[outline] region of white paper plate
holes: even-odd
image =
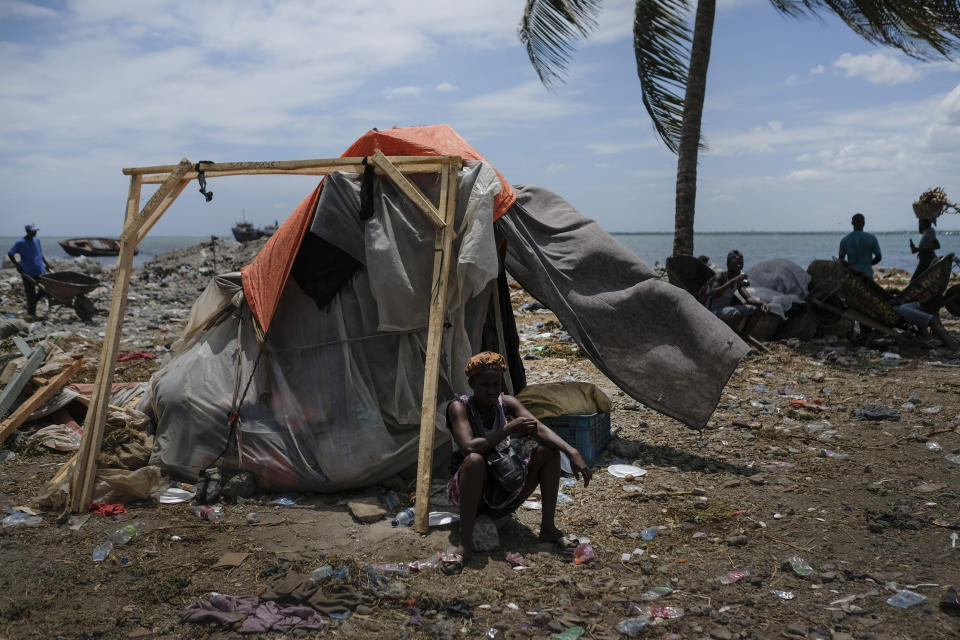
[[[187,491],[181,488],[171,487],[151,494],[151,497],[159,503],[170,504],[180,503],[190,501],[195,496],[195,492]]]
[[[629,475],[636,477],[644,476],[647,472],[646,470],[632,465],[622,464],[616,464],[608,466],[608,472],[612,475],[619,478],[623,478]]]

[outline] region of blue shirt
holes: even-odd
[[[873,277],[873,256],[882,256],[876,236],[861,230],[854,230],[842,239],[840,245],[839,256],[846,259],[849,264],[871,278]]]
[[[8,253],[11,254],[19,254],[20,258],[20,263],[25,273],[30,276],[37,277],[46,274],[46,270],[43,260],[41,245],[38,238],[35,235],[32,239],[22,238],[15,243]]]

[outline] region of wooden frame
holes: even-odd
[[[458,174],[463,162],[460,156],[386,156],[378,150],[369,158],[359,157],[267,162],[199,163],[195,165],[184,157],[179,164],[122,169],[124,174],[131,176],[125,214],[125,219],[109,317],[95,381],[84,424],[84,431],[71,478],[70,509],[75,513],[85,512],[91,499],[96,472],[96,462],[101,447],[120,336],[136,247],[191,181],[198,177],[197,167],[209,178],[237,175],[289,174],[294,175],[325,175],[335,171],[362,173],[371,161],[378,174],[388,176],[421,210],[435,228],[435,255],[430,305],[422,403],[418,460],[417,505],[414,527],[420,533],[427,533],[440,354],[454,235],[453,222],[456,209]],[[411,173],[440,173],[441,191],[438,208],[404,175]],[[158,188],[141,210],[138,205],[143,184],[160,184]]]

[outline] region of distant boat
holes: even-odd
[[[93,257],[102,256],[118,256],[120,251],[120,240],[114,238],[92,237],[87,237],[83,238],[75,238],[59,241],[60,245],[67,254],[71,256],[89,256]],[[139,253],[135,248],[134,254]]]
[[[252,223],[245,221],[238,221],[232,228],[232,232],[235,238],[239,242],[245,242],[257,239],[263,237],[268,237],[273,235],[279,226],[275,223],[261,228],[256,228]]]

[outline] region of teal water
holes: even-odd
[[[725,233],[696,233],[694,240],[695,255],[707,255],[713,263],[723,265],[728,251],[735,248],[744,253],[745,267],[773,258],[786,258],[806,268],[813,259],[828,259],[836,256],[843,233],[837,232],[794,233],[751,232],[747,233],[729,232]],[[673,233],[614,233],[614,237],[649,265],[663,264],[666,257],[672,253]],[[919,242],[919,234],[906,232],[877,232],[883,258],[879,266],[899,268],[912,271],[916,264],[916,257],[910,253],[908,239]],[[140,245],[134,264],[138,266],[158,255],[180,248],[191,246],[210,240],[210,236],[147,236]],[[960,233],[954,231],[938,233],[941,248],[937,254],[953,253],[960,256]],[[65,260],[70,258],[57,243],[62,237],[40,235],[46,257]],[[0,246],[5,254],[17,238],[0,236]],[[101,262],[113,264],[117,258],[98,258]]]

